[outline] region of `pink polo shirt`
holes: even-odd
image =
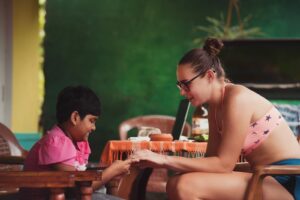
[[[66,136],[62,130],[56,125],[50,130],[50,131],[33,146],[28,155],[25,161],[24,170],[29,171],[35,171],[52,170],[50,165],[58,163],[62,163],[68,165],[74,166],[78,171],[82,171],[86,169],[86,165],[88,161],[89,156],[91,152],[88,141],[77,142],[78,150],[75,146],[70,138]]]

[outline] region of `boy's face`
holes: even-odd
[[[74,126],[72,133],[72,138],[76,141],[87,141],[90,133],[96,130],[96,121],[98,118],[98,116],[92,115],[90,114],[86,115],[82,120],[79,115],[79,113],[76,120],[76,124]]]

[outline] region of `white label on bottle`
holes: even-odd
[[[192,133],[195,134],[208,134],[209,125],[208,123],[208,119],[206,118],[193,118],[192,121]]]
[[[208,119],[204,118],[201,118],[203,119],[200,119],[200,128],[203,129],[208,129],[209,127],[208,123]]]

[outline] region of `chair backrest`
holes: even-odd
[[[175,122],[175,117],[163,115],[146,115],[144,116],[140,116],[128,119],[128,120],[122,122],[119,126],[119,135],[121,140],[126,140],[127,138],[128,131],[129,131],[134,128],[139,128],[144,126],[151,127],[159,128],[160,129],[162,133],[171,133]],[[191,131],[191,126],[190,124],[186,122],[184,127],[183,134],[183,135],[188,136],[190,135]]]
[[[11,131],[11,130],[1,123],[0,124],[0,156],[7,156],[5,157],[12,156],[18,156],[23,157],[25,158],[28,152],[22,148],[15,136]],[[0,163],[0,170],[16,170],[20,169],[20,166],[13,165],[3,164]]]

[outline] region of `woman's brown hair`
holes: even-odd
[[[223,47],[224,46],[222,41],[218,39],[214,38],[207,38],[203,47],[204,48],[196,48],[189,51],[183,56],[179,62],[179,65],[187,64],[191,64],[191,66],[194,72],[199,74],[203,74],[202,76],[204,75],[207,70],[211,69],[215,72],[216,72],[218,78],[223,77],[225,78],[225,72],[222,66],[219,58],[218,55]]]

